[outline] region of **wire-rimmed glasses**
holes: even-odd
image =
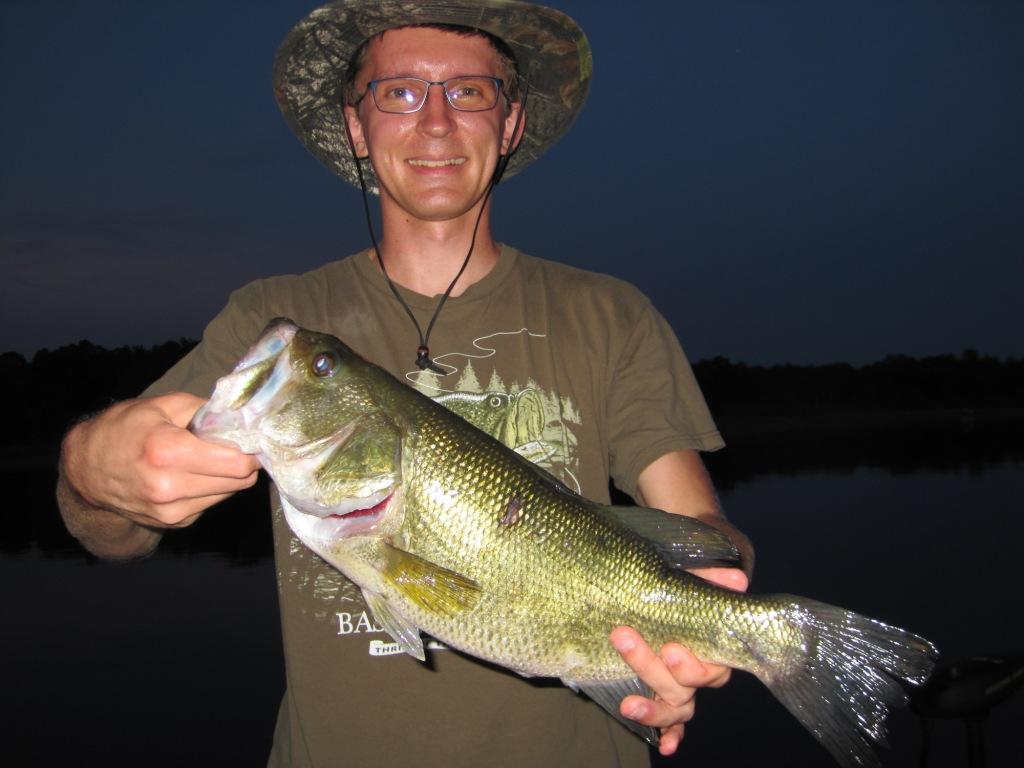
[[[469,112],[490,110],[496,105],[504,84],[503,79],[482,75],[465,75],[450,78],[444,81],[430,81],[413,77],[396,77],[373,80],[368,83],[367,92],[371,94],[377,108],[385,113],[407,114],[416,112],[422,108],[431,86],[441,86],[448,104],[455,110]]]

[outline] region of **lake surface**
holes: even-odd
[[[4,612],[0,635],[0,664],[6,691],[0,716],[5,731],[3,764],[139,766],[263,765],[283,682],[273,563],[270,559],[265,505],[259,491],[207,516],[194,531],[176,535],[147,562],[122,565],[101,564],[83,554],[56,521],[50,464],[8,469],[3,476],[11,492],[1,524],[0,575]],[[1024,652],[1024,619],[1017,583],[1024,546],[1024,462],[1011,460],[895,473],[879,466],[755,476],[725,486],[721,499],[732,520],[756,542],[758,558],[754,590],[792,592],[841,605],[920,633],[935,642],[948,660],[979,654]],[[742,766],[760,763],[791,766],[828,766],[833,763],[796,721],[751,677],[738,673],[723,690],[702,692],[679,759],[661,765]],[[994,710],[985,730],[990,766],[1017,766],[1024,739],[1018,725],[1024,717],[1024,692]],[[890,719],[891,749],[882,755],[886,766],[917,765],[922,728],[916,715],[902,710]],[[961,721],[939,721],[931,741],[931,766],[966,766],[966,742]],[[382,739],[387,731],[386,713],[382,712]]]
[[[759,592],[788,591],[846,607],[924,635],[938,646],[945,661],[989,653],[1024,653],[1024,619],[1018,582],[1024,551],[1024,464],[1015,462],[969,470],[901,472],[862,468],[838,472],[759,477],[721,494],[730,518],[753,539],[758,550],[754,589]],[[750,765],[773,754],[780,766],[831,766],[796,722],[752,678],[738,673],[724,690],[700,694],[697,718],[687,736],[692,764],[731,766]],[[1024,690],[995,710],[984,730],[989,766],[1019,766],[1024,743],[1019,724],[1024,720]],[[883,754],[885,766],[917,766],[921,744],[921,722],[910,711],[899,711],[890,718],[890,750]],[[964,724],[959,720],[937,722],[932,737],[929,766],[967,766]]]

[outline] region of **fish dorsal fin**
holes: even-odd
[[[620,525],[629,529],[654,545],[669,565],[676,568],[694,568],[720,566],[737,566],[740,561],[740,553],[728,537],[717,529],[695,518],[651,508],[622,506],[598,506],[597,511]]]
[[[425,661],[425,654],[419,628],[406,620],[404,616],[394,610],[392,605],[382,595],[364,590],[363,595],[366,603],[373,615],[376,622],[382,626],[385,630],[402,648],[405,652],[421,661]]]
[[[481,592],[479,585],[471,579],[391,545],[384,543],[383,548],[385,560],[381,571],[385,581],[395,590],[422,609],[445,616],[450,617],[470,609],[477,603]]]
[[[615,680],[593,681],[579,681],[563,679],[564,684],[575,691],[581,691],[598,704],[621,723],[640,736],[653,746],[657,746],[659,742],[658,730],[622,716],[619,709],[622,699],[630,695],[652,696],[651,689],[636,677]]]

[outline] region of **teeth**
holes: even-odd
[[[452,165],[460,165],[465,162],[465,158],[460,157],[443,160],[421,160],[417,159],[409,160],[409,163],[415,166],[433,168],[437,168]]]

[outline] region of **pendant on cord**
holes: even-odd
[[[425,346],[420,346],[417,350],[416,366],[422,370],[430,370],[443,375],[447,372],[429,358],[429,348]]]

